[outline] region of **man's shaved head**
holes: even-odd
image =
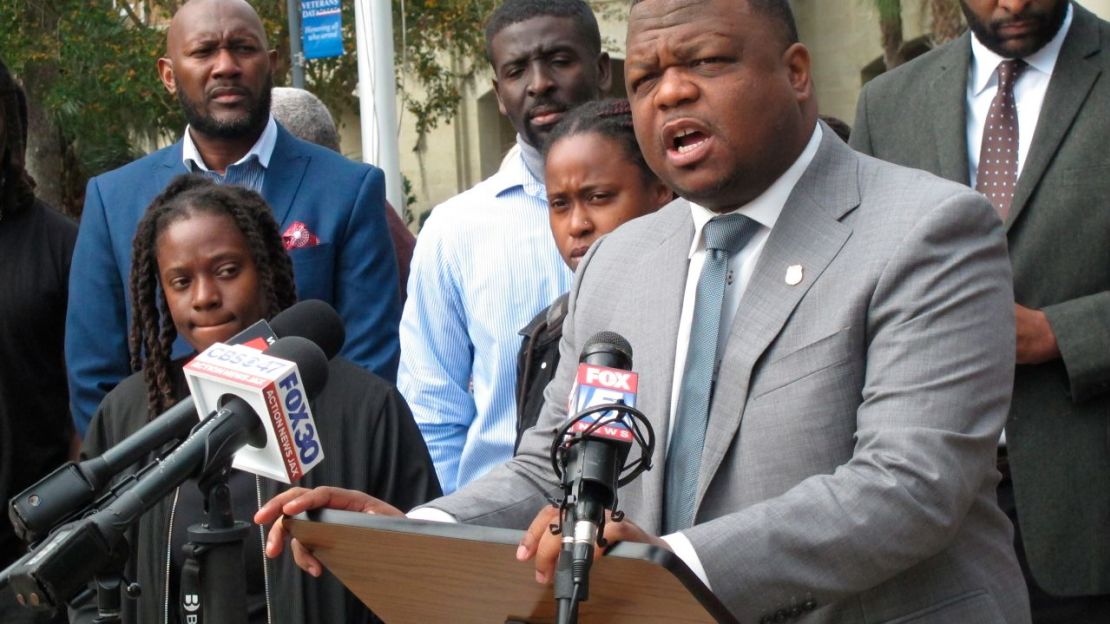
[[[176,96],[184,111],[192,132],[214,140],[252,144],[266,126],[269,116],[272,65],[276,59],[276,52],[270,50],[261,20],[251,5],[243,0],[191,0],[176,13],[168,30],[166,56],[159,60],[159,71],[166,89]]]
[[[240,17],[255,27],[263,45],[268,49],[269,45],[262,22],[254,8],[245,0],[189,0],[174,14],[167,32],[167,44],[166,51],[167,55],[172,55],[174,46],[179,45],[183,30],[196,19],[198,15],[235,16]]]

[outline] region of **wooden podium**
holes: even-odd
[[[514,555],[523,531],[424,521],[323,509],[285,519],[286,526],[337,578],[388,624],[472,623],[489,624],[544,624],[554,622],[555,606],[552,587],[536,584],[532,562],[519,563]],[[583,624],[707,623],[736,621],[720,602],[673,553],[650,545],[622,542],[592,566],[588,601],[579,604],[579,621]]]

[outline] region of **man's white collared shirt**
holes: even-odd
[[[1029,65],[1019,76],[1014,85],[1014,98],[1018,122],[1018,152],[1017,171],[1019,176],[1026,161],[1054,67],[1073,19],[1073,8],[1069,2],[1067,12],[1063,23],[1054,38],[1033,54],[1022,59]],[[966,129],[970,186],[975,189],[983,134],[991,103],[998,90],[998,65],[1007,59],[986,48],[973,34],[971,40],[972,55],[967,83],[967,110]]]

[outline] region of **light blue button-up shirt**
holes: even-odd
[[[411,408],[427,444],[444,492],[448,494],[511,458],[515,434],[515,393],[517,357],[521,342],[518,331],[557,297],[570,289],[573,275],[559,254],[550,231],[546,194],[542,179],[529,170],[521,153],[508,158],[496,174],[435,208],[422,230],[415,247],[400,330],[401,358],[397,385]],[[517,139],[523,151],[533,149]]]
[[[247,153],[233,164],[228,166],[223,174],[210,170],[200,154],[187,127],[182,139],[182,159],[187,171],[206,175],[218,184],[235,184],[261,193],[265,174],[275,147],[277,136],[277,123],[271,114],[268,122],[259,138]]]

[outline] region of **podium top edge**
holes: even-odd
[[[315,509],[288,518],[295,522],[319,523],[352,527],[373,530],[516,546],[524,534],[523,530],[395,517],[332,509]],[[713,593],[689,568],[680,558],[671,551],[647,544],[631,542],[620,542],[608,551],[605,556],[651,562],[667,570],[680,581],[718,622],[729,623],[737,622],[734,617]]]

